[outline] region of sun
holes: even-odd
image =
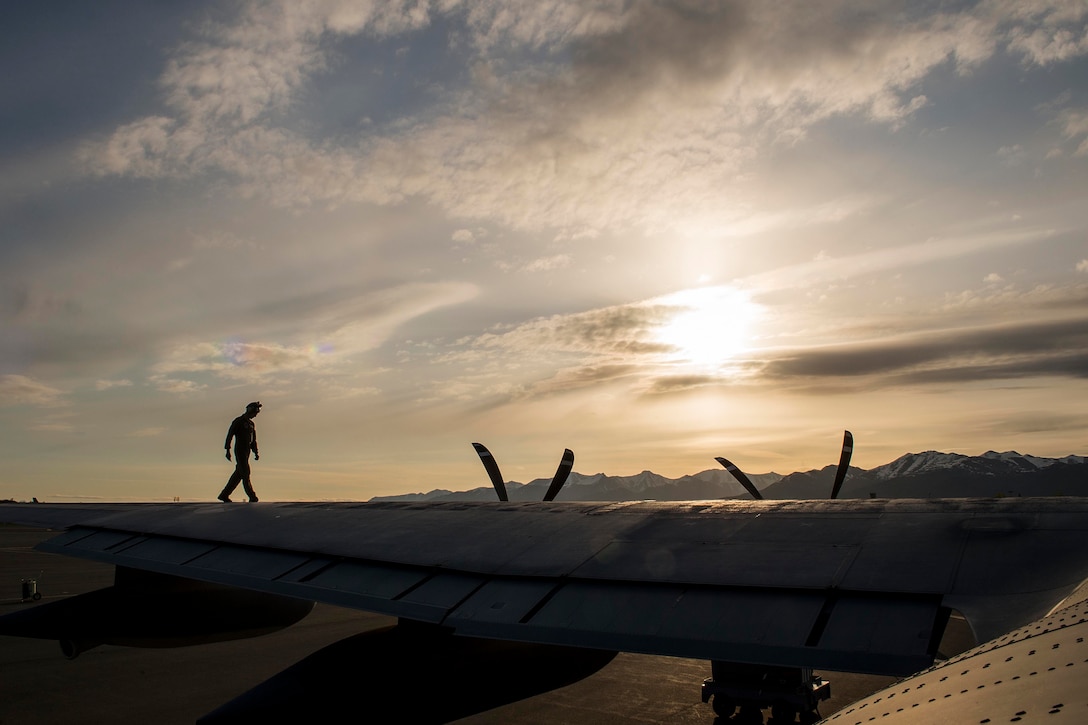
[[[751,329],[760,309],[745,292],[728,286],[713,286],[685,290],[655,299],[654,304],[670,310],[670,314],[655,334],[655,341],[670,348],[670,358],[694,367],[709,369],[719,368],[749,349]]]

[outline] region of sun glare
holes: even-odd
[[[690,365],[701,368],[718,368],[748,349],[750,329],[758,314],[758,306],[743,292],[727,286],[713,286],[686,290],[656,299],[655,304],[675,309],[675,313],[658,331],[656,337],[657,342],[667,345],[673,350],[673,357]]]

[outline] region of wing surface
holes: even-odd
[[[963,612],[981,642],[1043,616],[1088,576],[1088,502],[1078,499],[941,500],[937,501],[770,501],[587,503],[170,504],[88,509],[28,505],[0,506],[0,521],[71,527],[40,549],[124,566],[442,624],[462,635],[678,656],[892,674],[910,674],[932,663],[950,608]]]

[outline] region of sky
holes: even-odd
[[[855,434],[854,465],[871,468],[925,449],[977,455],[991,449],[1054,457],[1088,452],[1088,4],[1081,0],[883,1],[432,0],[139,3],[21,3],[6,9],[0,31],[0,402],[0,497],[49,501],[213,500],[232,470],[221,448],[228,426],[250,401],[262,401],[253,483],[263,500],[335,500],[488,485],[470,442],[486,443],[509,480],[551,477],[565,446],[575,450],[578,473],[684,475],[715,467],[724,455],[749,473],[804,471],[836,463],[844,429]]]

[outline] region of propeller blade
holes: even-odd
[[[572,469],[574,461],[574,453],[569,449],[565,449],[563,456],[549,488],[543,499],[546,502],[553,501],[565,483]]]
[[[483,444],[473,442],[472,444],[480,458],[491,481],[494,487],[499,500],[505,502],[509,500],[503,479],[493,455]]]
[[[755,500],[763,500],[762,494],[744,473],[730,461],[722,457],[716,457],[715,460],[717,461],[732,474],[737,481],[750,493]]]
[[[840,490],[848,470],[853,448],[853,436],[849,430],[844,432],[843,446],[830,498],[836,499]]]

